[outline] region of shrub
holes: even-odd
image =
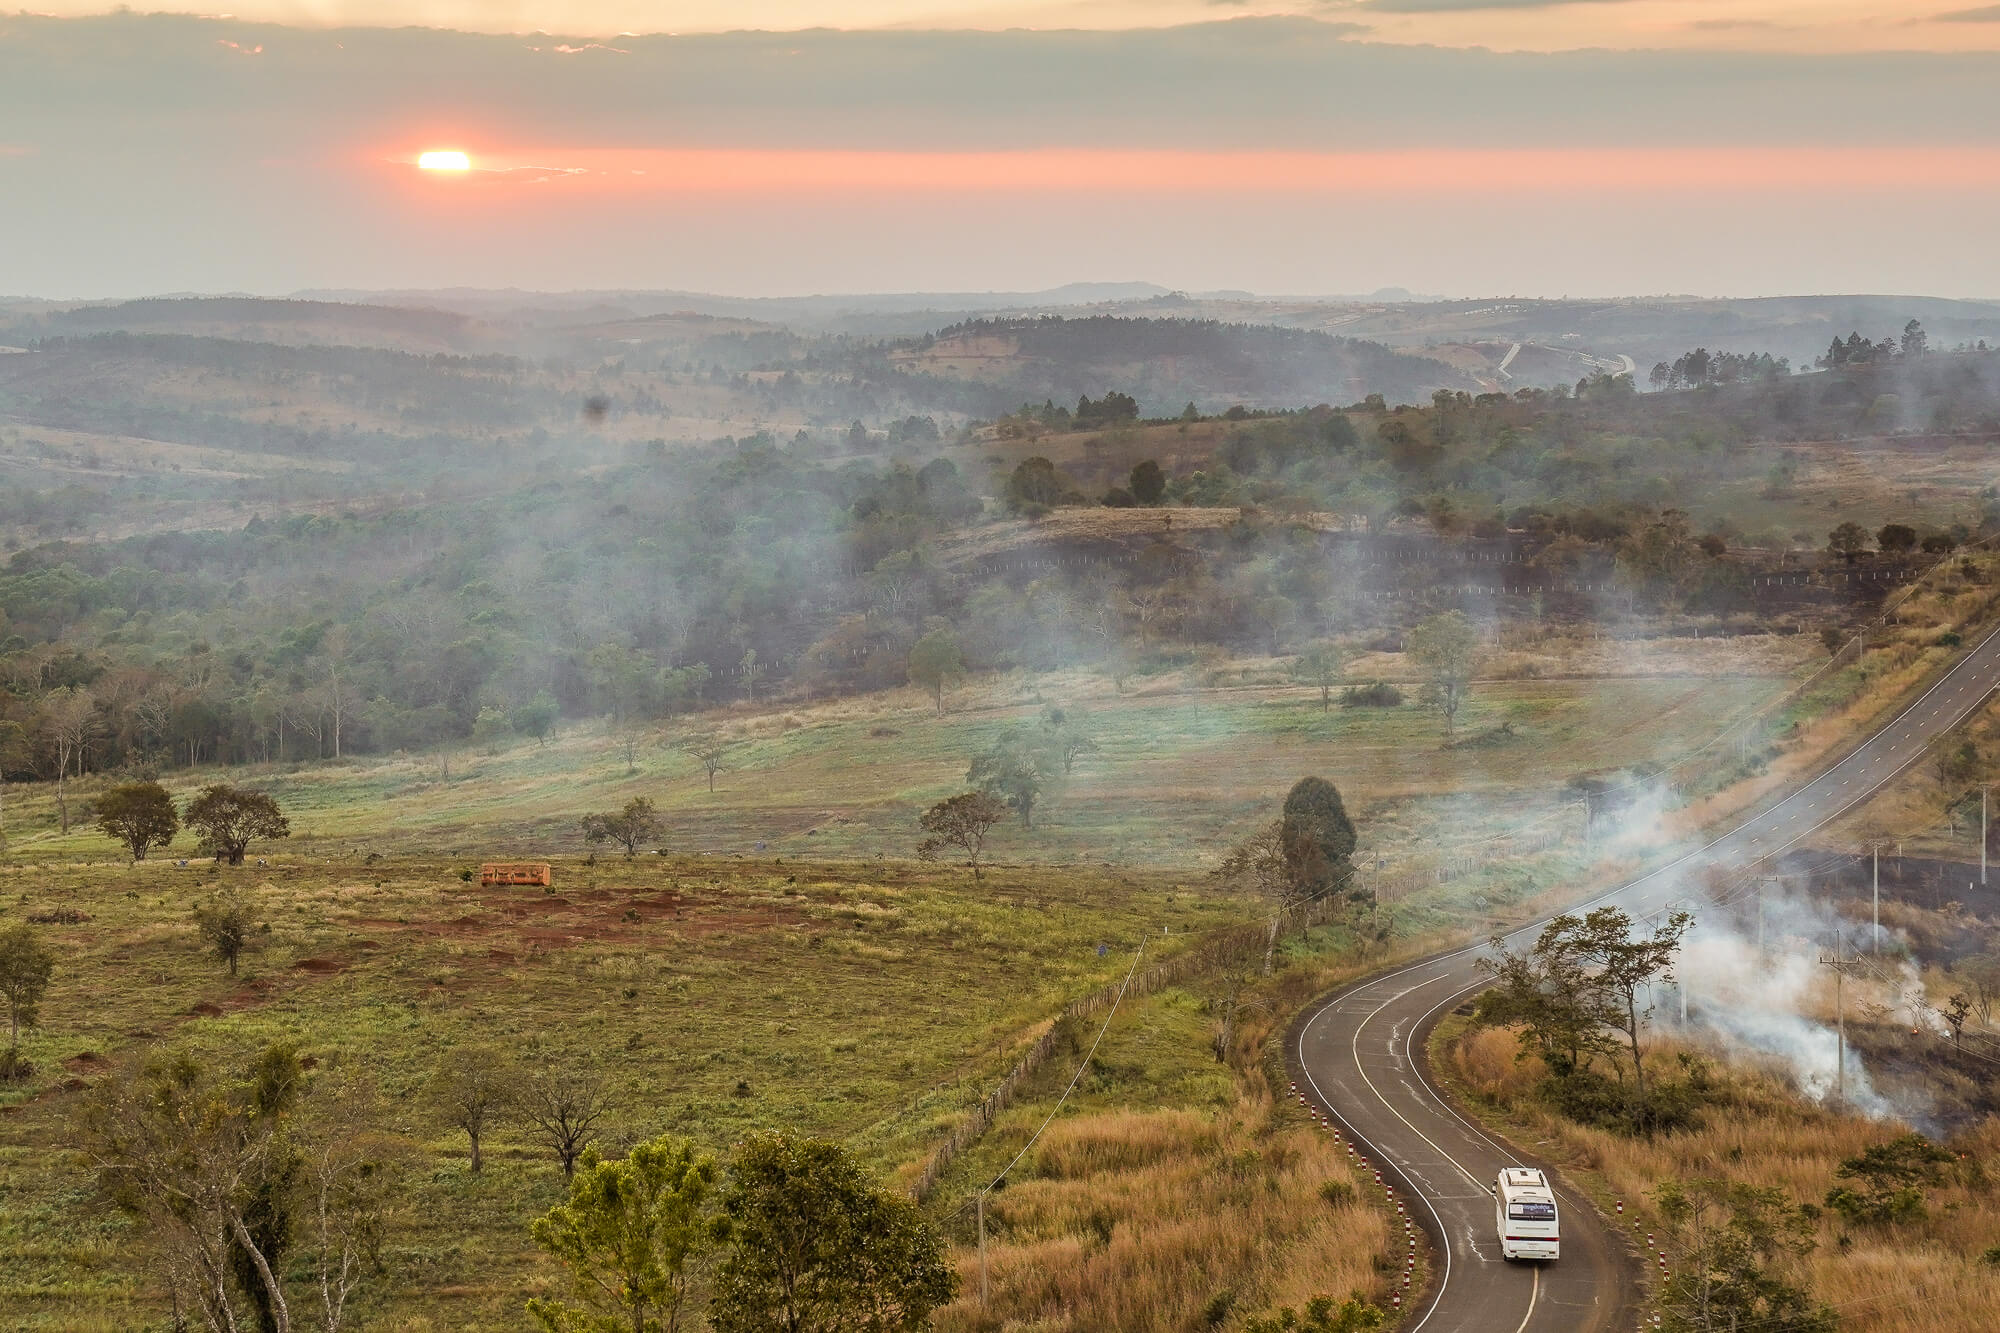
[[[1398,707],[1405,701],[1402,693],[1394,686],[1379,680],[1364,686],[1350,686],[1341,693],[1340,703],[1343,708],[1372,707]]]

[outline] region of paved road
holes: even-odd
[[[1299,1088],[1336,1117],[1398,1183],[1432,1242],[1436,1257],[1434,1286],[1415,1306],[1413,1328],[1429,1333],[1606,1333],[1635,1326],[1639,1296],[1633,1263],[1590,1206],[1572,1192],[1560,1190],[1564,1256],[1552,1265],[1510,1264],[1500,1258],[1488,1185],[1502,1166],[1524,1161],[1446,1103],[1427,1078],[1423,1057],[1425,1037],[1440,1016],[1483,984],[1474,962],[1487,950],[1482,946],[1426,960],[1322,998],[1293,1025],[1289,1053]],[[1686,873],[1714,865],[1745,866],[1790,847],[1845,812],[1921,756],[1927,743],[1974,711],[2000,682],[2000,632],[1994,633],[1853,753],[1811,782],[1718,839],[1582,907],[1613,903],[1641,916],[1688,895]],[[1540,930],[1539,922],[1509,937],[1510,947],[1521,948]]]

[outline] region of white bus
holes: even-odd
[[[1496,1223],[1504,1259],[1556,1260],[1559,1256],[1558,1212],[1554,1194],[1542,1170],[1526,1167],[1507,1167],[1499,1173],[1494,1191],[1496,1199]]]

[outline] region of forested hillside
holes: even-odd
[[[673,447],[509,432],[582,396],[521,361],[108,334],[0,361],[15,420],[213,443],[337,464],[310,513],[258,502],[282,483],[219,475],[209,483],[236,508],[226,524],[94,540],[22,540],[90,504],[144,506],[153,477],[8,494],[10,555],[0,579],[0,702],[11,778],[56,775],[47,736],[61,713],[86,731],[79,766],[237,762],[438,747],[598,714],[640,722],[718,701],[882,687],[908,679],[912,646],[930,631],[949,635],[963,670],[1097,664],[1121,674],[1210,652],[1280,654],[1328,637],[1392,633],[1429,605],[1479,599],[1486,616],[1710,618],[1788,607],[1839,616],[1860,574],[1875,591],[1996,523],[1989,465],[2000,425],[2000,378],[1993,355],[1899,354],[1818,373],[1641,396],[1627,379],[1601,377],[1570,392],[1478,396],[1440,391],[1426,408],[1391,408],[1378,397],[1343,408],[1193,414],[1148,424],[1124,394],[950,431],[926,417]],[[255,402],[202,400],[217,376],[285,385],[373,415],[374,429],[334,429]],[[1214,329],[1161,329],[1149,355],[1215,338]],[[1076,330],[1039,326],[1028,344],[1059,358]],[[447,463],[476,473],[457,489],[420,484]],[[4,446],[26,467],[28,427],[9,427]],[[1105,517],[1053,525],[1057,510]]]

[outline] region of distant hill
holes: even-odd
[[[1195,320],[1092,316],[1083,318],[983,319],[947,328],[935,336],[910,340],[891,349],[891,361],[904,370],[989,384],[1017,402],[1074,399],[1115,389],[1136,396],[1147,415],[1173,415],[1190,400],[1207,413],[1234,405],[1292,406],[1351,403],[1378,392],[1390,402],[1426,402],[1436,388],[1478,390],[1474,377],[1439,360],[1390,349],[1380,344],[1306,330]]]
[[[52,336],[83,336],[107,332],[166,333],[294,345],[359,345],[417,352],[482,350],[475,323],[464,314],[433,308],[231,296],[139,299],[120,303],[83,305],[21,314],[7,329],[13,340]]]
[[[604,290],[557,293],[459,288],[433,291],[315,291],[296,294],[306,299],[423,306],[457,311],[485,319],[504,319],[527,324],[584,323],[675,314],[693,314],[785,325],[801,331],[873,332],[895,334],[928,330],[975,314],[1148,301],[1170,294],[1167,288],[1144,282],[1072,283],[1035,292],[932,292],[825,294],[775,297],[741,297],[689,291]]]

